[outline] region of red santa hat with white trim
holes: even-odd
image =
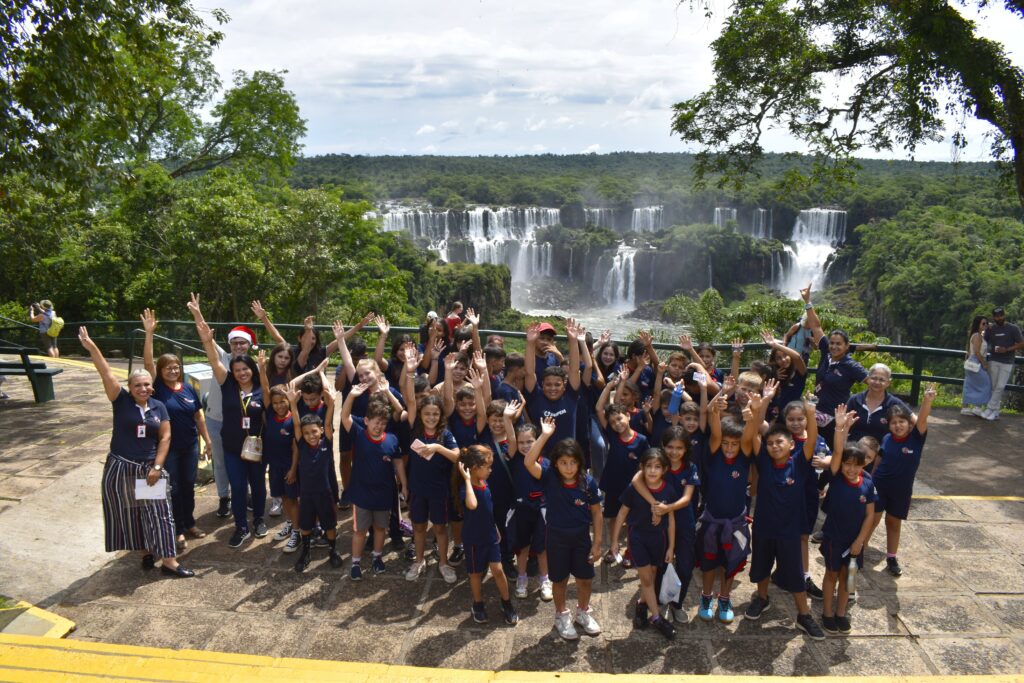
[[[229,331],[227,338],[229,343],[235,339],[243,339],[249,342],[253,349],[257,349],[256,334],[252,329],[246,326],[236,326]]]

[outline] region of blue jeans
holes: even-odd
[[[231,507],[237,529],[248,530],[247,517],[247,493],[251,490],[254,521],[264,518],[266,495],[266,480],[265,476],[266,466],[263,462],[255,463],[243,460],[238,453],[225,452],[224,459],[230,483]]]
[[[591,465],[591,473],[595,480],[599,480],[603,471],[607,452],[607,445],[601,428],[595,415],[590,418],[590,443]]]
[[[171,487],[171,502],[175,527],[179,535],[195,526],[194,512],[195,506],[195,499],[194,488],[196,480],[199,455],[198,440],[189,447],[181,449],[170,448],[164,463],[165,468],[169,475]]]
[[[229,476],[225,463],[225,458],[221,435],[223,421],[206,417],[206,422],[211,441],[213,469],[218,496],[223,499],[230,495]]]

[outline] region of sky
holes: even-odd
[[[670,135],[671,104],[702,92],[712,81],[710,42],[717,36],[728,5],[718,0],[712,20],[672,0],[578,0],[498,2],[491,0],[347,0],[211,0],[232,18],[213,60],[225,84],[234,70],[287,70],[286,85],[295,94],[308,127],[304,153],[490,155],[632,151],[680,152],[696,151]],[[948,141],[919,147],[913,158],[939,161],[988,159],[987,124],[968,119],[965,131],[971,144],[957,156]],[[1024,64],[1024,23],[997,7],[979,20],[982,34],[1003,42],[1017,64]],[[804,151],[803,143],[774,130],[763,139],[768,151]],[[895,153],[867,155],[908,158],[901,149]]]

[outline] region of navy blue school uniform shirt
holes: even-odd
[[[544,447],[545,455],[558,441],[576,437],[577,403],[580,399],[580,394],[566,381],[565,391],[559,399],[552,401],[544,396],[539,378],[537,384],[528,397],[527,409],[531,418],[539,425],[544,417],[555,417],[555,431]]]
[[[319,366],[327,356],[325,347],[321,345],[311,350],[304,365],[299,365],[299,354],[301,350],[298,345],[291,345],[291,351],[294,359],[293,370],[296,375],[310,371]]]
[[[363,418],[353,417],[350,432],[353,444],[353,464],[350,497],[351,502],[362,509],[379,511],[392,509],[395,492],[395,482],[394,461],[402,456],[397,437],[385,432],[377,439],[371,438],[366,430]]]
[[[593,520],[591,506],[601,504],[602,498],[595,479],[585,472],[582,483],[578,479],[570,485],[563,482],[556,467],[544,470],[540,482],[544,492],[547,506],[546,523],[548,527],[567,532],[587,532]]]
[[[326,439],[322,437],[316,446],[310,446],[303,438],[297,442],[299,456],[298,469],[298,474],[300,489],[300,495],[304,496],[331,492],[331,483],[333,479],[333,461],[331,443]]]
[[[517,501],[529,504],[534,507],[541,507],[545,505],[544,488],[540,481],[532,476],[526,466],[525,456],[517,452],[510,461],[510,470]],[[548,470],[551,464],[549,460],[541,456],[538,460],[543,472]]]
[[[542,381],[542,377],[544,370],[548,367],[558,367],[560,363],[558,356],[551,352],[547,352],[544,356],[535,355],[535,371],[538,384]]]
[[[733,519],[741,515],[746,508],[746,493],[751,459],[739,453],[731,460],[727,460],[721,450],[706,457],[704,478],[706,491],[705,500],[705,508],[711,516],[717,519]]]
[[[151,397],[144,408],[138,405],[128,391],[122,388],[116,398],[111,402],[113,413],[113,426],[110,444],[110,451],[126,459],[136,462],[148,462],[155,459],[161,422],[170,420],[165,404]]]
[[[876,494],[871,477],[861,473],[856,482],[851,482],[840,472],[831,479],[828,496],[826,498],[826,520],[823,527],[823,536],[845,546],[850,546],[860,533],[867,511],[867,504],[876,502]]]
[[[283,418],[269,411],[266,416],[266,423],[263,436],[264,458],[268,463],[272,461],[290,467],[292,459],[292,446],[294,442],[295,432],[294,422],[290,412]]]
[[[201,403],[194,389],[187,383],[183,382],[180,389],[176,391],[168,387],[163,381],[158,379],[154,383],[154,398],[165,405],[171,424],[171,448],[177,450],[192,448],[198,441],[198,432],[195,420],[195,415],[201,408]]]
[[[473,489],[477,502],[477,508],[472,510],[465,507],[463,513],[462,539],[463,545],[490,545],[499,542],[498,533],[494,518],[494,510],[493,501],[490,489],[486,481],[480,486],[473,485]],[[464,505],[466,492],[466,485],[465,480],[459,488],[459,499]]]
[[[449,495],[450,481],[453,463],[443,455],[436,453],[428,460],[413,452],[409,455],[408,474],[408,481],[410,492],[415,495],[444,498]],[[438,435],[430,435],[424,434],[418,437],[425,444],[437,443],[446,448],[458,451],[458,445],[450,431],[446,429]]]
[[[654,382],[656,378],[656,374],[653,368],[648,365],[641,371],[637,380],[637,384],[641,393],[641,401],[645,400],[652,395],[654,388]]]
[[[649,437],[649,442],[655,447],[660,447],[664,431],[672,424],[665,416],[663,411],[659,409],[655,411],[652,417],[652,428]]]
[[[649,434],[646,426],[646,412],[637,407],[629,410],[630,426],[633,430],[638,432],[646,437]]]
[[[492,468],[488,483],[495,509],[507,511],[511,506],[515,498],[515,491],[511,471],[511,464],[508,452],[508,439],[496,439],[488,426],[480,435],[480,442],[490,448],[492,452]]]
[[[242,395],[238,384],[229,372],[221,385],[222,393],[222,403],[224,419],[221,431],[221,437],[225,451],[236,454],[241,452],[244,439],[248,436],[262,436],[263,428],[263,414],[264,408],[262,390],[255,384],[251,394]],[[248,428],[244,427],[246,418],[248,418]]]
[[[657,527],[652,524],[652,507],[636,490],[633,486],[627,486],[620,496],[620,503],[630,508],[626,520],[630,534],[637,534],[649,536],[667,535],[668,529],[668,521],[663,517]],[[663,479],[661,486],[656,489],[649,489],[651,494],[656,501],[666,503],[672,503],[679,499],[680,494],[674,486],[667,480]]]
[[[617,492],[628,486],[632,478],[638,470],[640,457],[648,448],[648,442],[645,436],[635,431],[631,439],[625,440],[617,433],[613,432],[610,428],[605,428],[604,434],[608,450],[607,451],[605,465],[601,475],[600,488],[607,492]]]
[[[890,433],[885,436],[881,444],[881,461],[875,469],[873,477],[876,482],[882,482],[899,485],[906,487],[911,487],[921,460],[922,453],[927,434],[922,434],[915,428],[911,428],[910,433],[902,439],[897,439]]]
[[[701,481],[696,463],[692,461],[688,463],[682,463],[678,470],[668,469],[665,477],[679,493],[677,500],[685,494],[686,486],[691,485],[699,490]],[[676,530],[677,536],[685,532],[692,536],[694,531],[696,520],[694,512],[693,499],[690,504],[674,512],[676,523]]]
[[[866,406],[867,392],[866,390],[850,397],[847,403],[848,410],[856,411],[859,418],[851,428],[849,438],[851,442],[865,436],[871,436],[881,442],[889,432],[888,411],[893,405],[898,405],[910,410],[906,403],[897,397],[887,392],[880,406],[872,411]]]
[[[784,461],[777,463],[768,455],[766,448],[762,447],[761,451],[756,457],[756,465],[758,470],[757,503],[752,532],[763,538],[786,538],[799,537],[805,524],[806,513],[804,485],[812,469],[802,452],[795,455],[791,454]]]
[[[448,429],[454,437],[459,448],[467,448],[472,445],[479,443],[479,433],[477,429],[477,419],[476,414],[468,421],[463,420],[456,410],[448,417]]]
[[[784,422],[782,415],[786,405],[794,401],[801,401],[805,390],[807,376],[807,372],[800,374],[791,368],[789,376],[780,384],[770,407],[767,418],[769,423],[778,421]]]
[[[815,393],[819,399],[817,411],[833,416],[838,405],[845,405],[850,396],[850,392],[853,385],[864,380],[867,375],[866,370],[848,354],[838,361],[833,362],[829,354],[827,335],[819,341],[819,348],[821,352],[821,360],[816,372],[816,384]]]

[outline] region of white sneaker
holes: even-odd
[[[274,497],[271,499],[271,503],[269,511],[269,516],[276,517],[281,515],[283,507],[282,500],[280,497]]]
[[[960,413],[963,415],[974,415],[974,409],[965,406],[965,407],[961,409]]]
[[[292,553],[298,550],[301,544],[301,539],[298,531],[293,531],[287,543],[283,548],[283,553]]]
[[[989,409],[984,412],[982,416],[985,419],[989,421],[995,421],[999,419],[999,412],[994,410]]]
[[[285,524],[284,524],[274,536],[274,540],[279,541],[287,539],[292,535],[293,529],[292,524],[290,520],[286,520]]]
[[[970,410],[972,414],[978,417],[982,417],[986,411],[986,409],[980,406],[976,406]]]
[[[558,633],[563,639],[570,640],[575,640],[579,637],[577,632],[573,625],[573,618],[570,611],[566,610],[556,616],[555,627]]]
[[[515,594],[516,598],[523,599],[527,597],[528,591],[528,576],[518,576],[516,583]]]
[[[425,572],[425,561],[415,561],[410,567],[405,574],[405,579],[409,581],[415,581]]]
[[[601,628],[597,621],[593,618],[591,609],[585,610],[577,609],[575,619],[575,623],[579,625],[588,636],[595,636],[601,633]]]
[[[553,587],[552,583],[549,579],[545,579],[545,580],[541,582],[540,589],[540,595],[542,600],[546,602],[553,600]]]
[[[445,564],[439,564],[439,571],[444,581],[449,584],[452,584],[456,582],[457,578],[455,570],[449,565]]]

